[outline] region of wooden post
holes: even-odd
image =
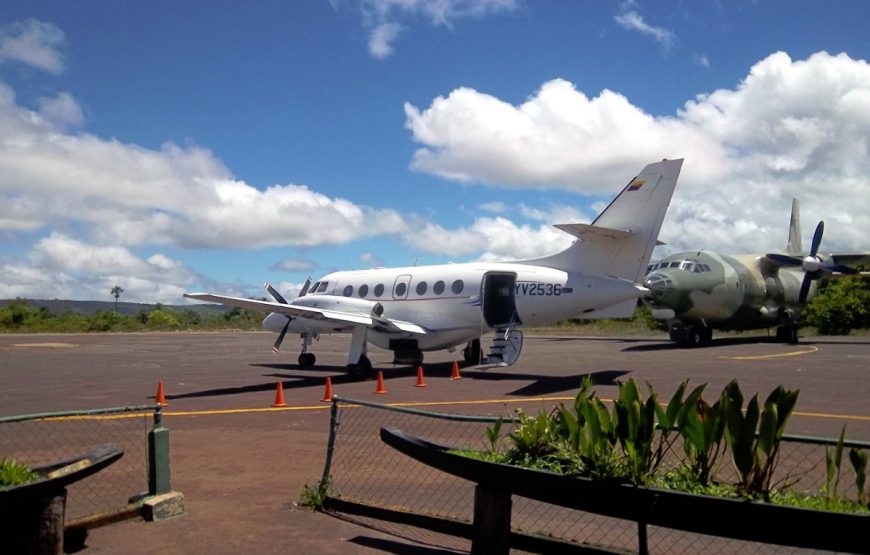
[[[494,491],[476,484],[474,502],[474,514],[471,555],[508,555],[511,524],[511,510],[512,502],[510,493]]]
[[[0,536],[3,540],[3,553],[12,553],[58,555],[63,554],[64,519],[66,499],[66,489],[62,488],[53,492],[47,492],[36,497],[22,496],[14,502],[0,508]]]

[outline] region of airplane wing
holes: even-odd
[[[346,325],[364,325],[368,327],[379,327],[391,331],[396,331],[420,334],[427,334],[426,330],[417,324],[388,318],[376,315],[370,312],[341,310],[295,305],[291,302],[286,304],[282,303],[249,299],[203,293],[184,293],[184,297],[199,300],[218,303],[263,312],[279,313],[292,318],[296,318],[334,322]]]
[[[833,260],[834,263],[850,267],[857,270],[861,273],[866,273],[870,267],[870,253],[832,253],[828,256]]]

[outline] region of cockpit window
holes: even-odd
[[[318,281],[319,282],[314,282],[309,288],[308,292],[310,293],[314,293],[316,292],[320,282]]]
[[[321,293],[325,292],[328,286],[328,281],[323,281],[325,282],[321,282],[316,291],[317,293]]]

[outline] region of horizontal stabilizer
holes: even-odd
[[[554,227],[582,239],[585,236],[593,235],[613,239],[623,239],[631,236],[632,232],[623,230],[611,229],[588,224],[576,223],[571,224],[557,224]]]

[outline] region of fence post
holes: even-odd
[[[511,527],[511,510],[512,502],[510,493],[494,491],[477,484],[474,491],[474,510],[471,554],[476,555],[507,555],[509,551],[509,542]]]
[[[321,494],[325,494],[328,488],[330,477],[330,473],[338,424],[337,420],[338,408],[338,399],[335,395],[332,400],[332,404],[330,410],[330,423],[327,448],[326,457],[323,472],[320,483],[319,488]]]
[[[149,495],[159,495],[171,492],[170,460],[169,451],[169,430],[162,425],[162,407],[157,406],[154,415],[154,424],[148,435],[148,467]]]

